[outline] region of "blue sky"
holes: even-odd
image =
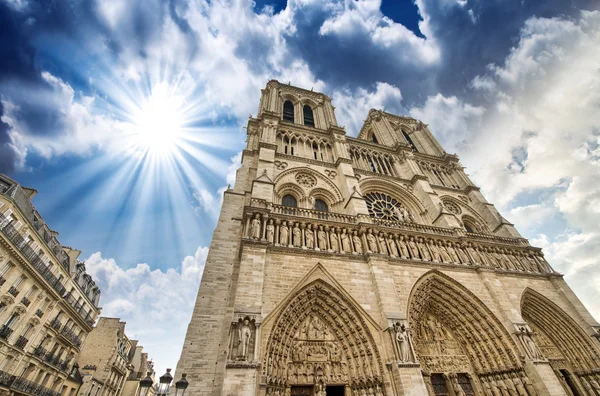
[[[131,336],[140,338],[161,371],[176,364],[220,205],[222,191],[233,179],[244,143],[247,115],[256,113],[260,92],[270,78],[325,92],[332,97],[340,124],[354,137],[371,107],[423,119],[448,152],[456,152],[488,199],[536,245],[544,247],[548,259],[566,278],[597,318],[600,314],[599,298],[600,208],[600,110],[600,13],[597,1],[587,0],[414,0],[262,0],[254,2],[246,0],[112,0],[0,0],[0,171],[39,191],[34,203],[49,224],[60,233],[60,242],[82,250],[82,257],[102,287],[103,314],[123,317]],[[173,126],[180,132],[167,138],[143,132]]]

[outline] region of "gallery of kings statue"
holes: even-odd
[[[446,153],[423,121],[371,109],[355,139],[337,124],[331,99],[323,94],[270,80],[262,91],[257,116],[248,120],[246,145],[234,187],[226,190],[177,370],[188,374],[190,395],[241,396],[377,396],[408,395],[491,396],[600,395],[600,327],[562,278],[545,259],[541,249],[532,246],[484,197],[466,174],[456,155]]]

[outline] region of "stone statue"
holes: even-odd
[[[543,360],[544,358],[541,352],[535,343],[532,338],[533,333],[529,331],[523,327],[519,327],[519,335],[524,345],[526,351],[531,359],[536,360]]]
[[[287,246],[289,243],[289,230],[286,222],[284,221],[281,226],[280,229],[280,244],[283,246]]]
[[[377,237],[379,253],[387,255],[388,254],[387,243],[384,236],[383,232],[380,232],[378,236]]]
[[[312,226],[310,223],[305,231],[306,248],[313,249],[314,247],[314,235],[312,230]]]
[[[332,229],[332,232],[330,232],[330,247],[334,252],[338,252],[338,242],[337,235]]]
[[[408,336],[405,326],[398,323],[394,326],[396,334],[395,337],[396,341],[398,344],[400,352],[400,360],[403,362],[407,362],[411,361],[410,356],[410,348]]]
[[[459,383],[456,375],[452,375],[451,377],[451,381],[452,387],[454,391],[455,396],[466,396],[466,394]]]
[[[441,255],[438,247],[433,240],[429,240],[424,248],[428,248],[431,253],[432,257],[432,261],[437,262],[441,262]]]
[[[301,247],[302,243],[302,234],[300,228],[295,224],[292,232],[293,234],[293,243],[294,247]]]
[[[389,233],[387,241],[388,249],[390,253],[390,255],[394,257],[398,257],[398,250],[395,242],[392,235],[390,234]]]
[[[440,252],[442,262],[447,263],[452,262],[452,260],[446,248],[445,244],[441,241],[439,241],[438,244],[438,248]]]
[[[410,257],[410,253],[409,253],[407,245],[405,241],[405,237],[404,236],[400,236],[397,240],[396,238],[397,245],[399,249],[400,255],[401,258],[405,258],[406,259]]]
[[[250,323],[248,319],[244,319],[243,323],[238,327],[238,360],[248,360],[249,345],[252,331],[250,327]]]
[[[260,215],[258,214],[257,213],[252,221],[252,235],[251,235],[253,239],[260,239],[261,235],[261,226]]]
[[[274,230],[273,219],[270,219],[266,227],[266,238],[269,243],[273,243],[274,239]]]
[[[323,250],[327,250],[327,243],[326,234],[322,227],[323,226],[319,226],[318,237],[318,241],[319,249]]]
[[[363,253],[362,248],[362,243],[359,236],[358,236],[356,231],[354,231],[352,239],[354,247],[354,252],[360,254],[362,254]]]
[[[417,238],[417,245],[422,258],[425,261],[431,261],[431,256],[429,251],[422,238]]]
[[[344,252],[351,252],[351,249],[349,237],[347,233],[346,229],[343,229],[340,238],[341,238],[342,250]]]
[[[366,237],[367,238],[368,248],[370,252],[376,253],[378,252],[376,239],[373,235],[371,230],[369,229],[368,233]]]
[[[414,237],[410,237],[410,239],[408,241],[408,246],[410,250],[411,257],[415,260],[420,260],[420,256],[418,247],[415,241]]]

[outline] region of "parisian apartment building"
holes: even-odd
[[[600,326],[551,264],[483,195],[479,186],[473,183],[456,154],[446,152],[424,120],[370,109],[360,130],[348,131],[338,124],[332,100],[328,95],[272,80],[261,91],[257,114],[248,120],[246,145],[234,187],[226,190],[177,370],[188,375],[189,393],[195,396],[381,396],[404,395],[495,396],[600,395]]]
[[[138,396],[139,381],[149,375],[154,378],[153,364],[148,358],[148,354],[144,352],[138,340],[130,340],[125,331],[126,323],[117,318],[100,317],[96,326],[89,334],[78,358],[78,362],[83,382],[79,391],[79,396]],[[154,390],[150,389],[148,395],[153,395]]]
[[[31,201],[38,191],[21,185],[7,176],[0,175],[0,395],[75,396],[81,384],[77,360],[99,314],[100,290],[90,275],[86,273],[85,263],[78,260],[81,251],[60,244],[57,233],[44,220]]]

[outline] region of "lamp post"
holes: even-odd
[[[158,387],[156,392],[156,396],[165,396],[169,393],[170,385],[173,379],[172,375],[170,374],[171,370],[170,368],[167,368],[167,372],[160,377]]]
[[[146,377],[139,382],[138,396],[147,396],[149,390],[152,386],[153,385],[153,381],[151,377],[151,372],[148,372]]]
[[[183,372],[181,379],[176,382],[175,385],[176,390],[175,395],[176,396],[184,396],[187,388],[189,384],[186,378],[187,374]]]

